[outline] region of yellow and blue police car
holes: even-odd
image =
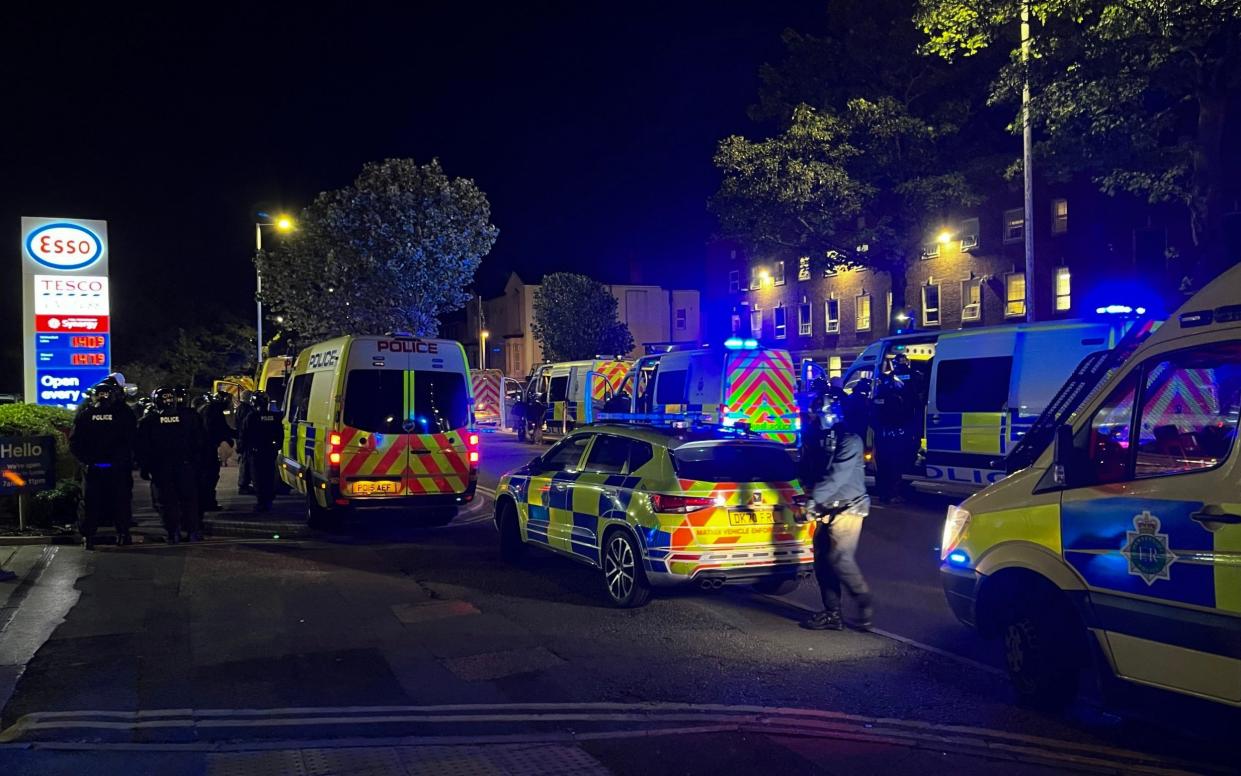
[[[752,584],[762,592],[790,593],[813,568],[812,524],[803,517],[804,498],[791,457],[779,443],[710,428],[692,430],[600,423],[575,430],[528,465],[503,477],[497,490],[494,517],[503,558],[516,563],[530,544],[599,568],[606,598],[618,608],[644,605],[653,587],[689,584],[712,590],[727,584]]]
[[[1004,640],[1007,667],[1020,697],[1049,708],[1067,703],[1074,696],[1082,670],[1093,666],[1124,680],[1241,707],[1241,453],[1237,449],[1238,416],[1241,411],[1241,267],[1234,267],[1201,291],[1094,385],[1075,386],[1084,401],[1055,420],[1047,446],[1031,465],[949,509],[943,533],[941,574],[949,603],[962,622]]]

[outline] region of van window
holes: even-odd
[[[468,426],[468,396],[463,375],[455,372],[380,370],[354,370],[348,373],[344,398],[343,421],[346,425],[365,431],[381,433],[443,433]],[[405,382],[407,373],[413,381],[412,405],[409,409],[409,418],[415,422],[410,430],[406,430]]]
[[[655,400],[656,405],[675,405],[685,403],[686,399],[686,386],[687,370],[681,370],[658,373]]]
[[[624,469],[630,454],[630,439],[605,434],[596,436],[584,467],[585,471],[609,474],[620,474]]]
[[[283,409],[285,396],[286,376],[274,376],[268,378],[266,385],[266,392],[270,399],[278,404]]]
[[[717,444],[699,445],[686,445],[671,452],[675,471],[679,478],[709,482],[759,482],[776,483],[793,481],[798,476],[791,457],[780,447],[772,445],[721,442]]]
[[[568,375],[564,376],[551,377],[548,402],[566,401],[567,397]]]
[[[1094,413],[1088,426],[1083,426],[1075,438],[1074,445],[1077,455],[1073,468],[1082,472],[1078,485],[1084,486],[1119,482],[1129,479],[1130,442],[1131,424],[1137,378],[1136,371],[1126,377],[1123,381]]]
[[[998,412],[1004,409],[1008,399],[1013,360],[1011,356],[942,360],[936,366],[936,409],[940,412]]]
[[[294,423],[305,420],[308,414],[314,373],[307,373],[293,377],[287,414],[290,422]]]

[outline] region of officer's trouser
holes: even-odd
[[[816,524],[813,542],[815,575],[820,589],[823,606],[826,611],[832,612],[840,610],[842,587],[855,597],[861,606],[869,606],[871,599],[869,588],[855,559],[856,552],[864,519],[869,510],[869,499],[863,503],[832,518],[830,523]]]
[[[253,481],[257,497],[257,501],[260,506],[270,506],[274,498],[276,469],[276,451],[271,449],[248,450],[246,458],[251,461]]]
[[[80,528],[82,536],[89,539],[94,537],[99,526],[111,524],[119,537],[129,534],[132,518],[132,492],[133,484],[132,473],[127,465],[109,465],[90,465],[86,470],[84,488],[84,510]]]
[[[157,505],[164,526],[170,538],[175,537],[179,539],[181,531],[193,533],[201,530],[197,505],[198,487],[198,479],[196,469],[190,462],[171,463],[151,473],[157,500]]]
[[[253,483],[252,472],[252,463],[250,454],[246,451],[238,450],[238,484],[239,490],[245,489],[251,487]]]
[[[213,456],[205,462],[200,470],[199,481],[198,507],[201,512],[217,504],[216,493],[221,468],[218,457]]]
[[[877,495],[881,498],[890,499],[899,495],[903,484],[903,476],[910,467],[912,460],[908,436],[903,428],[890,427],[878,430],[875,440],[876,484]]]

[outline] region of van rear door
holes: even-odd
[[[406,493],[405,476],[407,466],[407,444],[404,429],[408,417],[405,409],[406,379],[409,356],[403,353],[377,352],[374,341],[357,341],[351,347],[349,364],[345,377],[340,431],[341,441],[341,492],[349,497],[397,496]]]
[[[405,373],[407,396],[407,420],[404,427],[408,432],[407,452],[406,491],[412,495],[462,493],[467,489],[471,476],[468,440],[470,429],[470,397],[465,372],[448,368],[442,363],[433,365],[418,357],[413,357],[413,368]]]

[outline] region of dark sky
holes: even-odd
[[[804,0],[669,2],[652,3],[433,3],[428,10],[368,10],[357,2],[324,11],[298,4],[207,4],[193,17],[173,3],[132,15],[104,2],[64,11],[42,2],[6,12],[0,37],[5,117],[0,132],[0,234],[8,234],[10,260],[0,263],[6,364],[20,343],[19,217],[26,214],[105,218],[109,225],[118,362],[130,357],[140,327],[192,324],[226,309],[247,315],[251,309],[253,211],[298,208],[320,190],[346,185],[366,161],[402,156],[424,161],[438,155],[449,175],[473,177],[489,197],[500,238],[479,275],[487,289],[497,288],[509,269],[542,272],[576,267],[624,280],[634,263],[650,282],[692,283],[714,224],[704,205],[717,180],[709,158],[718,139],[732,132],[754,132],[744,110],[755,98],[758,65],[780,55],[783,27],[815,27],[823,4]]]

